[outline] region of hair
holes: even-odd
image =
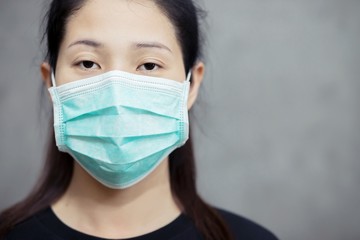
[[[232,238],[226,224],[216,210],[205,202],[199,195],[196,186],[196,179],[195,160],[191,137],[182,147],[175,150],[170,154],[169,159],[170,183],[172,191],[184,209],[184,213],[191,218],[197,228],[206,240],[227,240]],[[74,161],[70,155],[59,151],[56,146],[53,131],[51,131],[48,143],[48,147],[43,170],[38,183],[29,195],[22,201],[7,209],[0,214],[0,238],[4,237],[14,226],[30,217],[34,214],[48,207],[57,200],[64,194],[70,183],[73,173]],[[190,0],[153,0],[169,19],[173,25],[176,31],[176,36],[182,50],[184,64],[186,73],[194,66],[201,56],[201,46],[203,42],[200,26],[200,18],[204,12]],[[46,58],[52,68],[55,70],[60,46],[65,34],[66,28],[66,24],[70,16],[76,13],[86,2],[86,0],[53,0],[44,19],[46,22],[46,26],[43,38],[47,44],[47,51]]]

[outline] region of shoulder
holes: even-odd
[[[248,219],[238,215],[222,209],[216,209],[220,215],[225,221],[228,225],[229,229],[233,235],[236,240],[238,239],[257,240],[278,240],[278,238],[272,233],[268,230],[262,226]]]
[[[39,214],[43,214],[42,213],[38,213],[33,216],[30,217],[24,221],[18,224],[5,236],[4,240],[17,240],[21,239],[25,240],[59,240],[59,238],[58,238],[51,233],[41,222],[38,218]]]

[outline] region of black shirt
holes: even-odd
[[[69,227],[59,220],[50,207],[49,207],[16,226],[5,238],[5,240],[107,240],[105,239],[92,236],[77,231]],[[166,226],[147,234],[133,238],[129,238],[126,240],[165,240],[169,239],[176,240],[198,240],[203,239],[199,231],[195,227],[190,218],[183,214],[182,214]],[[236,240],[277,240],[277,238],[270,232],[252,221],[223,210],[218,210],[222,217],[224,218]]]

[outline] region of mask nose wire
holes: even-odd
[[[55,76],[53,71],[52,70],[51,76],[52,86],[55,87],[56,87]]]
[[[55,87],[56,87],[55,76],[53,71],[51,74],[51,76],[52,86]],[[191,69],[190,69],[187,75],[186,82],[190,82],[191,76],[192,76],[192,72]]]

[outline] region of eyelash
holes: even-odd
[[[95,63],[94,61],[86,60],[81,60],[83,61],[76,62],[74,65],[81,68],[82,69],[86,71],[92,70],[94,68],[92,67],[88,68],[87,66],[86,68],[84,64],[89,63],[93,65],[93,66],[96,65],[98,65],[96,66],[100,69],[101,68],[99,64]]]
[[[87,71],[94,70],[94,66],[97,66],[96,70],[97,69],[101,69],[100,65],[93,61],[89,60],[83,60],[75,63],[74,66],[79,67],[84,70]],[[136,70],[138,71],[142,71],[149,72],[155,71],[162,68],[163,67],[158,64],[153,62],[146,62],[139,66],[138,66]],[[87,64],[91,64],[92,66],[93,67],[86,67]],[[147,69],[147,67],[153,68],[151,69]]]
[[[143,64],[138,67],[137,70],[149,72],[155,71],[162,68],[160,65],[152,62],[147,62]],[[149,67],[153,69],[151,69],[149,70],[145,68]],[[141,70],[142,66],[144,69],[145,70]]]

